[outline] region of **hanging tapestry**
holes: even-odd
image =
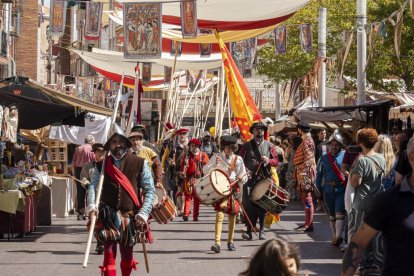
[[[145,84],[147,84],[151,82],[151,75],[152,63],[150,63],[145,62],[142,66],[142,82]]]
[[[161,3],[125,3],[124,6],[124,57],[130,59],[139,59],[160,58],[162,51],[161,28],[162,17],[161,10]]]
[[[94,79],[90,77],[77,77],[76,80],[76,96],[80,99],[91,102],[93,102],[94,86]]]
[[[200,56],[203,57],[210,57],[211,53],[211,51],[212,45],[209,43],[201,43],[200,46]]]
[[[172,69],[172,67],[164,66],[164,83],[166,84],[170,83],[171,79]]]
[[[51,21],[50,27],[50,31],[52,35],[56,35],[59,36],[63,35],[65,29],[66,17],[66,11],[67,3],[66,1],[56,0],[52,0],[50,4],[50,16],[51,14],[50,23]]]
[[[274,34],[275,54],[277,55],[281,54],[285,54],[287,50],[287,30],[285,26],[281,26],[283,27],[279,27],[274,30]]]
[[[241,73],[243,72],[245,68],[251,68],[255,59],[257,46],[257,39],[256,37],[244,40],[230,43],[230,50],[234,61],[237,67]]]
[[[193,38],[197,37],[197,8],[196,1],[192,0],[185,0],[187,1],[182,1],[180,6],[181,8],[181,24],[182,34],[183,38]]]
[[[85,32],[85,38],[89,40],[98,40],[100,36],[101,27],[102,13],[103,3],[101,2],[87,2],[86,17],[84,34]]]
[[[300,25],[300,35],[301,47],[303,51],[307,53],[312,52],[313,43],[312,26],[309,22],[308,24],[304,24]]]
[[[175,56],[175,52],[177,51],[177,56],[181,56],[182,52],[182,42],[171,40],[170,49],[170,55]]]

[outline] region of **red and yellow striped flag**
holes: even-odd
[[[249,140],[251,137],[249,130],[253,122],[261,120],[262,118],[254,101],[233,59],[223,40],[220,37],[219,32],[215,32],[217,39],[218,39],[224,65],[227,87],[232,108],[238,126],[244,140]]]

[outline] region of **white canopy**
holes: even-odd
[[[307,0],[225,0],[209,0],[205,1],[197,1],[197,17],[199,22],[199,26],[205,24],[216,24],[218,28],[233,29],[252,29],[247,27],[254,22],[261,22],[261,26],[255,28],[263,27],[271,25],[278,23],[270,22],[274,19],[282,18],[290,15],[302,8],[310,1]],[[162,7],[163,21],[175,25],[180,25],[180,20],[181,16],[180,9],[180,2],[175,0],[170,2],[167,0],[153,0],[150,2],[163,2]],[[130,3],[137,2],[136,0],[118,0],[119,3]]]

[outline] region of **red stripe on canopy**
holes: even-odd
[[[246,30],[257,29],[266,27],[274,25],[282,22],[288,19],[296,13],[292,13],[287,15],[275,18],[256,21],[242,21],[238,22],[224,21],[217,21],[198,19],[197,22],[198,28],[203,29],[217,29],[218,31],[239,30]],[[162,21],[169,24],[176,25],[181,25],[181,17],[174,16],[168,15],[162,15]]]

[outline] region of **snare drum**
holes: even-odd
[[[252,201],[261,207],[274,214],[279,214],[286,208],[289,201],[289,195],[287,191],[280,187],[276,186],[272,180],[268,179],[263,179],[258,181],[255,186],[252,192],[251,197]]]
[[[214,169],[216,170],[212,170],[210,174],[203,177],[197,180],[195,184],[195,191],[197,196],[202,204],[207,205],[213,205],[217,201],[231,194],[230,187],[231,182],[226,173],[219,169]]]
[[[156,187],[155,191],[155,195],[157,200],[157,204],[154,206],[153,204],[153,208],[151,212],[151,216],[155,219],[154,220],[161,224],[165,224],[174,219],[176,215],[176,208],[173,202],[166,194],[164,189],[162,188]]]

